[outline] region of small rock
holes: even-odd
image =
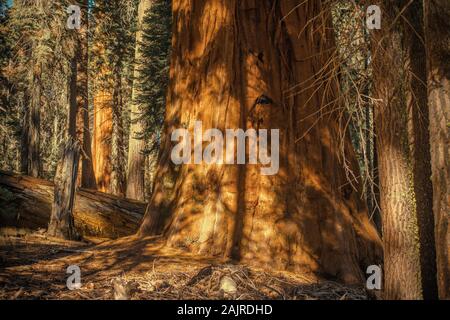
[[[124,280],[117,278],[113,280],[114,295],[114,299],[117,300],[129,300],[129,292],[128,283]]]
[[[95,289],[95,286],[93,282],[91,282],[89,283],[84,287],[88,290],[92,290]]]
[[[234,295],[237,291],[237,285],[235,281],[230,277],[229,276],[225,276],[221,279],[220,286],[220,290],[221,290],[226,294]]]

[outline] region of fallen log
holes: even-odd
[[[73,211],[75,222],[75,228],[80,235],[113,239],[134,234],[137,230],[145,211],[146,203],[122,198],[92,190],[77,189]],[[34,229],[47,228],[49,222],[54,193],[54,184],[48,181],[27,176],[23,176],[7,172],[0,171],[0,227],[13,227]]]

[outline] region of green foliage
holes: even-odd
[[[93,3],[90,25],[90,50],[89,72],[91,81],[89,85],[89,93],[92,106],[92,98],[98,90],[106,90],[109,92],[114,92],[121,97],[118,108],[121,110],[116,110],[114,121],[115,132],[120,132],[124,141],[128,141],[129,127],[129,108],[131,104],[131,97],[133,81],[134,52],[135,42],[136,20],[138,0],[98,0]],[[128,147],[126,144],[120,147],[121,159],[126,152]],[[116,148],[113,148],[116,154]]]
[[[59,144],[64,140],[67,127],[69,64],[75,52],[78,35],[76,31],[66,29],[67,14],[66,9],[69,4],[74,4],[67,0],[44,1],[32,0],[16,0],[11,8],[7,8],[5,0],[0,1],[0,150],[4,155],[0,160],[0,168],[16,171],[20,170],[20,151],[24,142],[21,139],[27,125],[27,111],[30,107],[28,98],[36,84],[33,73],[37,65],[41,68],[39,84],[41,94],[40,101],[40,153],[43,166],[43,177],[52,180],[58,159]],[[129,108],[131,104],[135,50],[135,40],[138,0],[98,0],[89,2],[89,69],[90,75],[89,92],[90,100],[98,89],[115,90],[119,89],[121,117],[124,121],[123,125],[124,141],[128,140]],[[158,147],[159,136],[165,112],[166,89],[168,84],[169,55],[171,36],[171,1],[157,0],[147,13],[144,23],[144,32],[142,50],[143,77],[137,80],[140,93],[137,98],[142,110],[142,119],[145,129],[141,134],[141,139],[146,139],[155,154]],[[120,88],[117,88],[117,75],[120,75]],[[122,148],[127,149],[126,143]]]
[[[90,30],[92,42],[90,67],[90,74],[97,80],[101,80],[100,86],[105,89],[109,89],[113,82],[114,73],[118,72],[131,79],[131,67],[134,57],[134,43],[136,23],[136,18],[137,0],[96,0],[92,9],[92,20]],[[104,66],[108,72],[100,72]],[[98,78],[101,74],[101,79]]]
[[[0,158],[0,168],[3,168],[7,170],[14,170],[16,166],[15,155],[14,149],[17,148],[15,143],[17,135],[18,120],[14,112],[13,95],[15,91],[9,75],[11,73],[10,62],[13,56],[13,44],[10,37],[10,30],[9,26],[10,14],[10,10],[6,5],[6,1],[0,0],[0,152],[2,156]]]
[[[348,1],[335,1],[333,8],[333,21],[337,50],[336,56],[339,64],[340,98],[344,107],[345,119],[344,130],[349,130],[352,142],[359,162],[362,181],[365,189],[372,189],[374,184],[373,178],[374,154],[373,105],[370,96],[372,84],[372,72],[370,62],[370,35],[365,28],[365,8],[361,1],[352,2]],[[350,120],[347,127],[347,119]]]
[[[148,147],[148,152],[155,152],[159,147],[159,141],[160,133],[164,118],[166,103],[166,92],[169,80],[169,76],[171,41],[172,30],[171,29],[172,22],[171,1],[163,0],[156,0],[151,7],[146,13],[143,23],[143,40],[141,44],[142,52],[142,61],[138,64],[144,67],[141,71],[142,77],[138,80],[138,90],[139,94],[137,100],[142,109],[142,120],[145,124],[145,132],[142,133],[142,138],[152,142]]]
[[[11,83],[12,92],[8,114],[11,119],[11,125],[4,137],[12,140],[15,153],[8,152],[8,158],[15,158],[14,163],[1,164],[3,168],[19,170],[20,151],[23,147],[20,140],[22,134],[27,124],[26,112],[30,108],[28,98],[34,88],[39,84],[41,95],[39,103],[41,122],[40,135],[41,139],[40,152],[43,165],[43,177],[52,178],[58,158],[57,152],[59,144],[64,138],[63,134],[67,115],[68,78],[70,74],[69,62],[74,54],[77,35],[76,31],[66,29],[67,14],[66,9],[70,2],[69,0],[46,1],[16,0],[8,13],[8,20],[5,26],[8,31],[8,40],[11,45],[12,50],[8,60],[8,69],[2,73]],[[36,67],[40,69],[40,82],[34,81],[34,74]]]

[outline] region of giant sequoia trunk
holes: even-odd
[[[173,5],[173,41],[170,82],[165,123],[165,139],[162,144],[153,196],[140,230],[141,235],[158,233],[164,228],[168,246],[182,247],[194,253],[227,257],[260,266],[283,270],[313,272],[352,283],[362,281],[361,268],[380,262],[379,238],[367,215],[367,210],[360,200],[360,192],[351,189],[339,158],[338,124],[334,117],[325,115],[333,103],[337,84],[326,76],[333,66],[329,62],[329,53],[333,46],[328,11],[321,6],[321,1],[307,1],[301,5],[295,0],[273,1],[200,0],[194,1],[174,0]],[[225,165],[204,163],[173,166],[170,157],[173,145],[170,137],[174,129],[187,128],[191,134],[196,120],[203,121],[203,129],[216,128],[224,133],[226,129],[280,129],[279,152],[280,156],[279,171],[274,175],[261,175],[262,164]],[[352,169],[358,170],[350,146],[346,152]]]
[[[432,0],[425,1],[426,41],[428,52],[428,80],[429,88],[428,92],[429,102],[431,150],[432,177],[433,187],[433,209],[435,216],[435,231],[439,295],[440,299],[450,299],[450,179],[450,67],[448,63],[450,59],[450,3],[446,0]]]
[[[145,141],[138,136],[142,134],[144,129],[141,118],[142,117],[140,105],[137,101],[141,76],[141,71],[142,67],[140,63],[142,56],[141,42],[143,41],[143,22],[146,11],[151,7],[153,0],[142,0],[139,2],[138,13],[138,29],[136,33],[135,58],[134,79],[132,93],[132,102],[130,114],[130,121],[129,148],[128,155],[127,178],[126,197],[132,199],[143,200],[145,192],[144,178],[145,172],[145,157],[144,153],[145,145]]]

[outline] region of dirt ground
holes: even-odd
[[[329,300],[370,299],[364,288],[347,287],[334,282],[317,280],[307,276],[282,272],[270,272],[218,260],[193,256],[165,247],[159,238],[136,239],[132,237],[111,241],[103,241],[99,239],[89,239],[83,242],[75,242],[63,241],[46,237],[43,232],[29,233],[18,230],[0,233],[0,299],[128,299],[132,300],[151,299],[298,299],[324,299]],[[65,272],[70,265],[80,266],[82,288],[70,291],[65,283],[70,275]]]

